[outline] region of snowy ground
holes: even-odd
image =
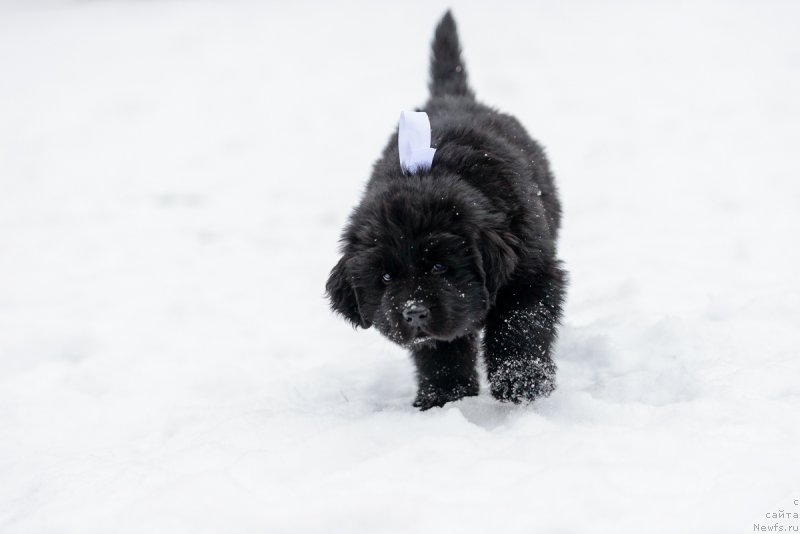
[[[566,533],[602,532],[711,533],[753,532],[754,524],[775,525],[771,512],[800,512],[800,334],[800,156],[800,4],[793,2],[656,3],[522,2],[486,9],[484,2],[454,6],[473,86],[482,100],[514,113],[548,149],[563,195],[565,215],[561,253],[572,275],[559,349],[559,390],[550,398],[528,407],[506,406],[482,396],[423,413],[412,409],[412,367],[404,353],[371,331],[355,332],[329,312],[322,288],[337,255],[337,235],[401,109],[424,102],[429,38],[446,4],[434,2],[269,5],[256,2],[4,2],[0,3],[0,530],[4,533],[443,532]],[[779,519],[787,529],[800,520]]]

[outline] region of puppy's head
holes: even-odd
[[[327,286],[332,308],[356,326],[367,328],[373,325],[388,338],[403,346],[449,341],[473,332],[480,327],[497,291],[513,272],[518,259],[507,236],[497,229],[503,225],[484,200],[455,176],[413,176],[383,184],[369,191],[352,216],[344,235],[344,254],[331,273]]]

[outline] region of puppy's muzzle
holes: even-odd
[[[421,303],[413,302],[406,305],[403,310],[402,313],[404,319],[409,326],[420,329],[427,325],[429,315],[429,309]]]

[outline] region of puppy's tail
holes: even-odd
[[[443,17],[436,28],[432,45],[431,67],[430,68],[431,78],[429,86],[432,98],[447,95],[464,96],[474,99],[474,95],[467,83],[467,74],[461,56],[461,51],[455,22],[449,9]]]

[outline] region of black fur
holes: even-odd
[[[555,386],[551,347],[555,339],[566,285],[565,275],[556,256],[556,243],[562,210],[545,154],[516,119],[476,102],[467,82],[454,20],[448,11],[436,29],[433,45],[430,86],[431,96],[423,110],[429,114],[432,130],[432,146],[437,148],[431,169],[408,176],[400,168],[396,132],[375,166],[361,202],[353,212],[343,234],[343,256],[332,271],[326,288],[333,308],[355,326],[373,326],[391,340],[410,349],[417,369],[419,388],[414,405],[425,409],[479,393],[476,368],[480,331],[484,329],[483,350],[492,395],[499,400],[518,403],[549,394]],[[391,275],[388,283],[381,277]]]

